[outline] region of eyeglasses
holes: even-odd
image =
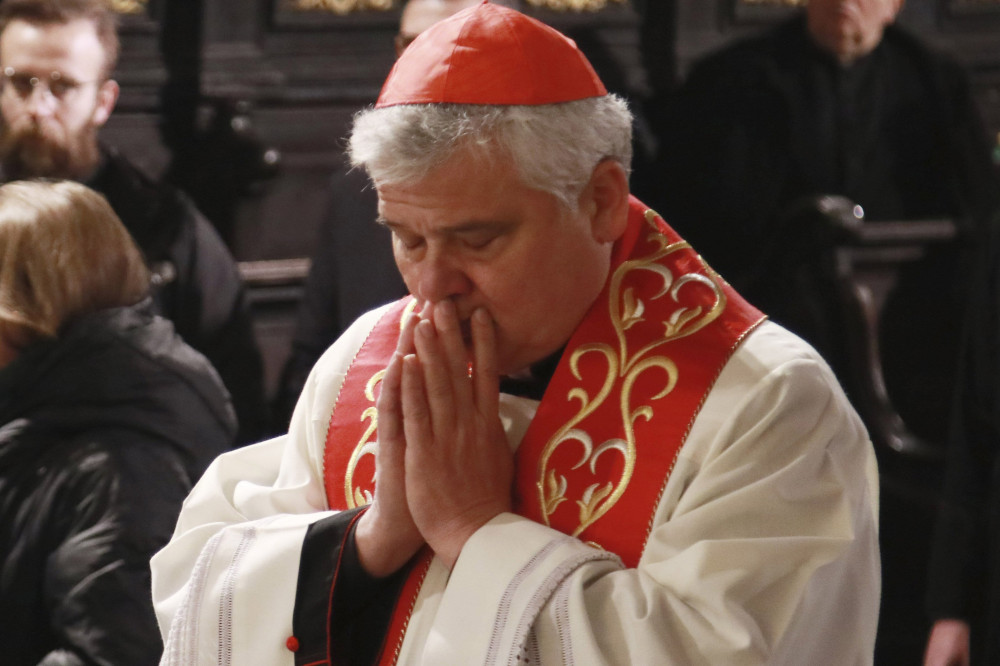
[[[5,67],[2,73],[3,77],[0,81],[4,93],[10,91],[22,100],[28,100],[34,93],[35,88],[41,85],[57,102],[64,102],[73,96],[83,87],[97,82],[95,81],[77,81],[54,70],[46,79],[26,73],[19,73],[11,67]]]

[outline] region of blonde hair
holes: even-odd
[[[149,291],[149,274],[141,254],[128,232],[103,196],[80,184],[68,181],[38,181],[14,181],[0,186],[0,332],[8,344],[20,348],[42,337],[55,337],[65,325],[82,316],[102,309],[132,305],[143,299]]]

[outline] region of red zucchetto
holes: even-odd
[[[574,42],[554,29],[515,10],[495,5],[485,0],[482,4],[462,11],[430,27],[407,47],[389,74],[376,104],[376,108],[410,104],[445,103],[496,105],[537,105],[571,101],[606,95],[607,91],[590,64]]]

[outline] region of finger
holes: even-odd
[[[417,356],[411,354],[402,358],[401,399],[403,422],[403,427],[408,449],[412,451],[421,451],[426,449],[432,439],[432,426],[424,384],[424,377],[421,368],[422,363]]]
[[[415,310],[407,315],[403,323],[396,350],[388,366],[381,382],[379,398],[376,404],[379,416],[378,429],[380,439],[393,438],[399,438],[403,437],[402,414],[400,402],[400,385],[402,373],[402,357],[415,351],[413,341],[415,327],[421,320],[419,313]]]
[[[389,442],[403,437],[402,411],[400,401],[400,386],[402,371],[402,354],[393,354],[380,385],[380,394],[376,405],[378,412],[378,437],[381,442]]]
[[[433,321],[433,314],[436,308],[434,303],[426,302],[422,308],[419,314],[419,321]]]
[[[400,336],[397,342],[396,353],[402,356],[408,354],[413,353],[414,349],[413,344],[413,335],[416,324],[420,322],[422,318],[420,313],[415,310],[407,315],[404,321],[401,329]]]
[[[434,310],[433,319],[438,336],[441,349],[447,363],[453,385],[453,390],[457,392],[468,392],[468,372],[469,354],[463,335],[456,307],[452,301],[444,301],[437,304]]]
[[[488,312],[483,308],[477,308],[471,318],[471,328],[474,358],[473,381],[476,405],[479,413],[488,418],[495,417],[499,412],[499,384],[495,326]]]
[[[442,349],[437,331],[431,321],[423,321],[417,327],[415,333],[415,345],[423,378],[423,384],[431,421],[431,428],[437,437],[450,437],[452,425],[456,416],[463,408],[462,402],[456,402],[455,384],[449,362]],[[465,409],[471,407],[471,395],[464,396]]]

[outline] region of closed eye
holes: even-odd
[[[499,238],[500,234],[492,231],[487,232],[477,232],[463,235],[462,241],[466,247],[476,250],[485,249],[494,241]]]
[[[423,237],[415,234],[405,232],[398,229],[393,229],[393,235],[397,240],[405,249],[410,250],[417,249],[422,245],[424,241]]]

